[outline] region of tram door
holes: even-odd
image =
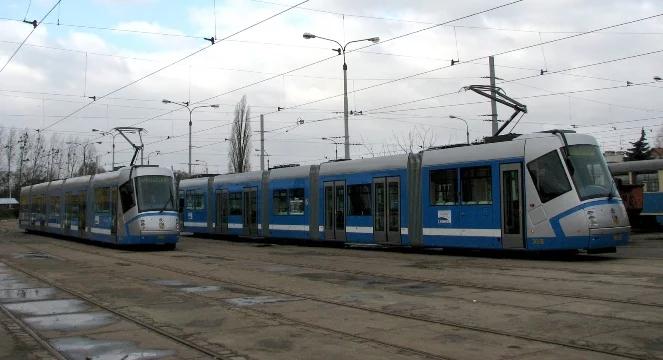
[[[381,177],[373,179],[373,193],[374,203],[373,222],[374,238],[376,242],[384,244],[401,245],[400,220],[400,179],[397,177]]]
[[[79,210],[78,214],[79,222],[78,220],[79,226],[79,232],[84,235],[87,231],[86,217],[87,215],[86,205],[87,205],[87,192],[83,192],[79,194]]]
[[[216,205],[217,203],[216,212],[216,217],[215,224],[217,233],[227,233],[228,231],[229,200],[228,190],[216,190]]]
[[[245,188],[243,191],[243,234],[247,236],[257,236],[257,188]]]
[[[523,225],[522,178],[521,164],[500,164],[501,199],[502,237],[503,248],[524,248]]]
[[[114,236],[117,242],[117,229],[118,221],[117,216],[118,212],[117,209],[119,205],[118,192],[117,188],[113,187],[110,192],[110,196],[111,200],[110,199],[111,219],[111,235]]]
[[[345,241],[346,225],[346,206],[345,181],[324,182],[324,207],[325,219],[324,226],[325,240]]]

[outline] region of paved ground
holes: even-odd
[[[102,358],[107,359],[196,359],[200,358],[243,359],[574,359],[663,358],[663,235],[636,235],[630,247],[620,248],[617,254],[544,257],[479,253],[414,252],[277,245],[184,237],[176,251],[129,251],[23,233],[15,229],[15,222],[0,222],[0,359]]]

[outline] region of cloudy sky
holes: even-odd
[[[266,145],[272,165],[287,163],[316,164],[334,156],[334,145],[321,137],[343,136],[342,59],[331,50],[335,44],[318,39],[305,40],[301,34],[308,32],[343,42],[379,35],[381,42],[351,44],[347,52],[349,108],[363,114],[350,116],[350,133],[353,158],[394,150],[398,140],[410,132],[431,135],[439,145],[465,141],[465,124],[449,115],[467,119],[471,140],[490,135],[489,104],[476,93],[460,91],[463,86],[488,83],[488,56],[495,54],[496,71],[505,92],[528,106],[529,111],[513,131],[523,133],[555,128],[571,128],[595,135],[606,150],[617,150],[635,140],[643,126],[654,143],[663,124],[662,84],[652,78],[663,75],[663,15],[663,2],[638,0],[525,0],[491,11],[485,11],[510,1],[357,0],[312,0],[246,30],[240,31],[289,8],[297,2],[282,0],[177,1],[169,0],[63,0],[35,31],[0,75],[0,126],[42,129],[47,133],[103,141],[97,148],[102,154],[110,150],[110,141],[91,132],[92,128],[107,130],[117,126],[142,125],[147,131],[145,152],[161,151],[155,162],[178,169],[186,169],[188,112],[160,102],[163,98],[202,104],[220,104],[220,109],[197,109],[193,114],[193,159],[208,163],[210,173],[227,171],[227,142],[235,104],[246,94],[251,108],[254,131],[259,129],[258,116],[265,113]],[[3,0],[0,4],[0,66],[4,64],[33,28],[21,20],[40,20],[57,0]],[[132,153],[118,140],[116,162],[127,163]],[[636,22],[588,34],[584,32],[631,21]],[[151,75],[145,76],[197,51],[195,55]],[[508,118],[512,112],[498,106],[499,119]],[[90,102],[88,96],[104,97],[70,116]],[[222,39],[212,46],[203,37]],[[259,148],[259,133],[254,134],[254,147]],[[252,158],[253,168],[259,167],[258,156]],[[101,160],[109,167],[110,154]],[[449,67],[452,58],[460,63]]]

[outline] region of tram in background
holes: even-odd
[[[319,165],[289,167],[181,181],[178,194],[184,231],[202,234],[229,235],[270,238],[294,238],[313,241],[331,241],[353,244],[435,248],[510,249],[529,251],[585,250],[589,252],[615,252],[616,246],[626,244],[630,236],[630,227],[625,209],[597,143],[593,137],[568,131],[556,130],[540,133],[494,137],[479,144],[428,149],[419,153],[323,163]]]
[[[663,159],[655,159],[651,160],[632,161],[608,164],[610,171],[618,184],[622,193],[631,200],[625,202],[633,223],[639,227],[643,227],[647,228],[663,226]]]
[[[47,182],[23,187],[20,194],[19,227],[28,231],[61,235],[100,242],[121,245],[161,245],[168,249],[174,249],[179,238],[179,220],[175,205],[175,195],[174,178],[171,170],[154,166],[133,166],[120,169],[116,171]]]

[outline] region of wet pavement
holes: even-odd
[[[514,359],[663,359],[663,235],[634,236],[633,244],[612,255],[544,256],[466,252],[422,252],[299,246],[204,239],[185,237],[176,251],[129,251],[23,233],[6,224],[0,243],[0,358],[52,358],[54,352],[69,359],[167,359],[208,358],[212,355],[222,359]]]
[[[0,315],[0,339],[5,331],[15,337],[7,336],[0,343],[0,359],[49,359],[58,354],[68,359],[195,359],[200,358],[201,354],[184,349],[176,343],[165,346],[163,339],[150,340],[155,335],[139,328],[135,325],[82,299],[67,297],[71,295],[52,287],[46,287],[45,284],[0,262],[0,307],[3,311]],[[51,256],[13,256],[19,259],[47,259]],[[141,339],[140,344],[133,340],[135,335]]]

